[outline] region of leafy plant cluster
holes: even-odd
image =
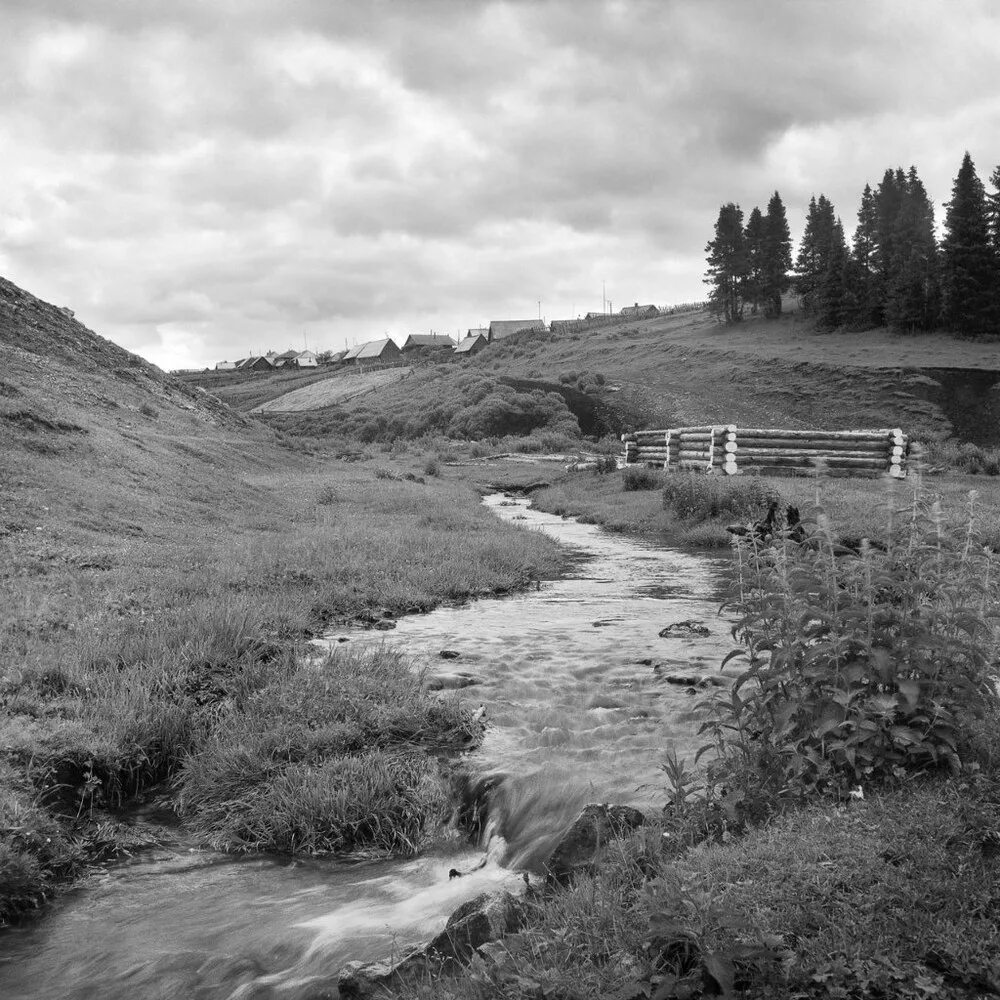
[[[741,321],[747,304],[754,313],[762,303],[768,316],[780,314],[780,292],[794,287],[806,311],[828,328],[885,326],[908,332],[942,326],[968,337],[994,334],[996,310],[1000,304],[1000,165],[991,174],[992,193],[988,193],[966,151],[947,205],[942,242],[936,238],[933,205],[915,167],[887,169],[877,188],[865,185],[850,248],[842,222],[825,194],[810,199],[805,228],[795,263],[794,282],[790,282],[791,256],[783,208],[776,192],[765,217],[755,208],[744,226],[742,209],[732,202],[722,206],[707,253],[710,309],[727,322]]]
[[[822,510],[798,543],[786,537],[766,546],[751,539],[738,546],[738,592],[733,606],[739,616],[732,631],[745,645],[726,659],[745,656],[749,663],[729,691],[712,699],[712,718],[702,726],[718,759],[709,766],[710,781],[741,776],[724,807],[736,819],[762,789],[777,800],[802,798],[816,792],[846,797],[873,783],[941,768],[957,772],[970,761],[975,723],[997,707],[996,556],[981,545],[976,528],[976,493],[971,492],[964,524],[946,524],[939,505],[918,495],[907,509],[894,512],[884,546],[862,541],[856,551],[837,544]]]

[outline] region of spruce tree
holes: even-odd
[[[984,187],[977,174],[970,154],[966,152],[953,186],[951,200],[947,206],[942,254],[943,316],[945,324],[952,330],[971,336],[979,336],[996,329],[995,311],[1000,304],[997,300],[998,269],[997,254],[990,232],[988,204]]]
[[[878,326],[886,323],[886,303],[895,255],[895,243],[896,223],[902,203],[905,177],[901,169],[887,169],[875,194],[875,233],[874,250],[871,260],[871,299],[873,303],[873,320]]]
[[[754,207],[747,221],[745,232],[745,237],[748,266],[748,273],[745,288],[745,299],[750,305],[752,314],[756,314],[762,301],[763,289],[764,220],[758,207]]]
[[[789,271],[792,267],[791,237],[784,206],[779,194],[776,190],[769,201],[763,225],[762,270],[762,293],[765,315],[772,317],[779,316],[782,311],[782,296],[790,287]]]
[[[892,235],[892,251],[885,293],[885,315],[887,323],[897,329],[908,331],[931,328],[939,321],[939,290],[937,248],[935,236],[933,207],[915,168],[911,166],[908,174],[895,178],[899,204]]]
[[[851,269],[855,302],[853,314],[847,321],[852,325],[861,327],[880,322],[880,309],[876,295],[876,269],[877,225],[878,213],[876,196],[870,185],[866,183],[862,196],[853,239],[852,265]]]
[[[818,200],[813,196],[810,201],[805,229],[796,264],[796,286],[805,311],[811,313],[818,312],[820,289],[829,265],[835,222],[834,210],[831,202],[822,193]]]
[[[745,287],[749,268],[742,211],[738,205],[730,202],[721,207],[715,227],[715,237],[706,247],[708,268],[705,283],[712,286],[709,295],[709,307],[711,312],[720,317],[727,323],[734,323],[743,319]]]
[[[818,286],[816,298],[816,312],[818,324],[829,328],[839,327],[847,323],[852,310],[851,306],[848,302],[848,289],[850,256],[848,252],[842,224],[838,217],[831,230],[826,270]]]
[[[991,174],[990,183],[994,190],[987,194],[987,208],[989,228],[991,239],[991,243],[995,253],[1000,257],[1000,165],[998,165]]]

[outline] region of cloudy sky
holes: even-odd
[[[965,148],[985,180],[1000,161],[1000,9],[988,0],[873,2],[661,0],[657,2],[352,2],[329,0],[0,0],[0,274],[50,302],[71,306],[85,324],[165,368],[195,367],[273,348],[334,348],[379,336],[462,329],[503,318],[562,318],[602,307],[602,281],[615,308],[636,301],[664,304],[703,299],[704,250],[722,202],[733,199],[748,212],[779,189],[797,239],[810,194],[827,193],[851,232],[864,182],[877,183],[886,167],[915,164],[941,216]]]

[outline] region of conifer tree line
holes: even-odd
[[[991,173],[989,193],[977,174],[970,153],[966,152],[945,208],[944,234],[940,244],[936,237],[933,205],[915,167],[888,169],[875,190],[867,183],[862,193],[855,231],[849,247],[843,225],[831,201],[823,194],[810,200],[804,231],[793,266],[790,234],[781,197],[775,190],[763,215],[756,206],[745,221],[740,205],[730,202],[721,207],[713,240],[706,245],[710,311],[729,324],[741,321],[747,314],[781,315],[781,295],[791,289],[798,295],[803,310],[824,327],[861,329],[884,325],[906,333],[942,327],[971,338],[1000,332],[1000,165]]]

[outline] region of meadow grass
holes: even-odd
[[[136,520],[142,531],[122,533],[118,521],[88,521],[85,528],[14,534],[0,540],[6,558],[0,582],[4,658],[0,673],[0,922],[28,911],[107,846],[110,813],[153,789],[170,792],[189,825],[209,843],[229,849],[304,852],[412,851],[434,833],[447,808],[435,755],[467,746],[475,735],[458,698],[425,692],[417,669],[387,652],[316,658],[306,641],[329,624],[390,622],[395,616],[481,595],[507,593],[557,572],[562,560],[555,543],[500,522],[480,506],[475,492],[444,474],[422,484],[415,475],[377,478],[372,464],[328,462],[320,466],[277,472],[243,470],[234,483],[198,482],[190,492],[204,497],[205,517],[187,507],[182,521],[168,498]]]

